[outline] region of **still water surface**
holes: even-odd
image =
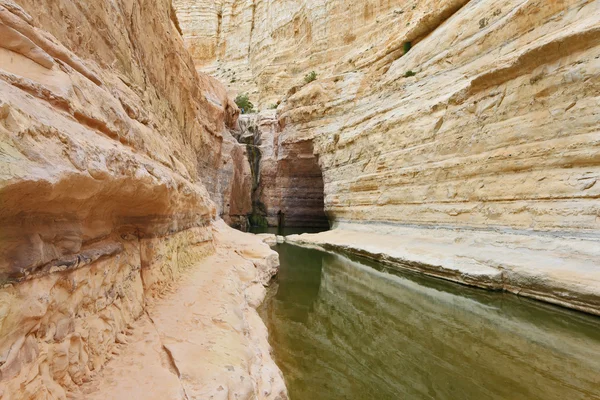
[[[506,294],[488,292],[429,278],[386,270],[381,264],[284,244],[277,247],[281,263],[280,273],[260,311],[269,331],[275,359],[284,374],[291,400],[446,399],[450,400],[519,399],[600,399],[600,318],[590,316]]]

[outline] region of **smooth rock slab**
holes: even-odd
[[[291,235],[285,239],[289,243],[322,248],[328,250],[339,250],[367,257],[401,269],[407,269],[456,282],[487,289],[502,290],[594,314],[600,315],[600,237],[579,235],[537,234],[514,231],[508,232],[473,230],[433,229],[376,224],[364,225],[347,223],[333,230],[316,234]]]
[[[263,242],[264,243],[270,246],[273,246],[277,244],[277,235],[268,233],[264,233],[262,234],[256,234],[256,236],[260,238]]]

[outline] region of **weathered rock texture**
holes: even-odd
[[[3,399],[64,399],[68,398],[95,399],[199,399],[229,396],[240,398],[287,399],[281,374],[270,357],[266,330],[255,310],[265,296],[265,285],[277,270],[278,258],[261,240],[231,229],[221,222],[212,227],[186,230],[163,238],[144,239],[130,245],[118,256],[70,271],[56,272],[4,288],[0,294],[3,361],[0,390]]]
[[[1,185],[2,255],[0,273],[5,279],[21,277],[66,255],[80,252],[89,243],[95,243],[115,232],[154,236],[205,224],[215,217],[215,205],[210,201],[209,193],[227,193],[219,174],[224,163],[231,163],[231,157],[222,154],[225,148],[222,144],[227,125],[235,126],[238,112],[216,80],[196,74],[172,22],[168,19],[170,4],[166,1],[153,8],[135,3],[115,9],[93,4],[52,2],[43,7],[23,1],[23,5],[32,16],[8,1],[0,10],[2,28],[11,34],[11,40],[0,48],[2,104],[1,109],[2,158]],[[64,46],[77,49],[85,63]],[[146,22],[155,19],[154,27]]]
[[[275,226],[282,224],[289,227],[328,227],[328,220],[324,211],[324,201],[323,178],[317,159],[313,153],[312,141],[293,136],[289,138],[280,135],[281,130],[274,111],[265,111],[260,114],[251,114],[240,117],[240,128],[238,139],[241,143],[247,144],[247,152],[252,170],[253,183],[252,192],[253,211],[250,219],[253,224]]]
[[[178,2],[184,36],[190,47],[196,46],[196,62],[199,66],[220,62],[233,64],[243,58],[264,104],[274,96],[284,96],[308,70],[316,69],[321,78],[299,89],[279,108],[285,134],[298,138],[312,138],[324,173],[327,210],[334,219],[381,221],[435,225],[499,226],[523,229],[588,230],[598,229],[598,117],[597,110],[598,91],[599,5],[597,1],[574,0],[550,3],[538,1],[416,1],[401,5],[368,1],[353,2],[296,0],[280,5],[268,1]],[[273,72],[290,78],[284,85]],[[409,70],[417,74],[413,77],[403,77]],[[413,48],[404,55],[408,41]],[[301,69],[295,76],[288,71]]]
[[[311,140],[323,174],[326,212],[335,223],[375,223],[374,231],[386,232],[386,224],[431,228],[503,230],[544,242],[541,231],[558,238],[585,238],[566,259],[585,259],[580,283],[597,282],[599,264],[586,250],[600,245],[600,115],[597,111],[600,97],[600,2],[592,0],[568,0],[556,2],[511,0],[424,0],[396,4],[366,0],[353,2],[297,0],[281,4],[269,1],[186,2],[179,15],[195,9],[201,18],[189,18],[181,25],[188,45],[210,42],[210,28],[219,27],[212,35],[214,51],[204,52],[206,45],[198,45],[195,64],[222,77],[236,71],[238,89],[250,92],[261,106],[283,99],[278,111],[281,141]],[[302,76],[312,69],[320,75],[316,81],[301,87]],[[576,301],[590,302],[584,295]],[[524,248],[537,245],[524,241]],[[503,261],[493,267],[505,268]],[[204,24],[215,19],[219,24]]]
[[[196,264],[181,272],[181,278],[163,297],[152,302],[147,309],[146,314],[135,323],[127,340],[130,344],[117,346],[116,351],[121,353],[101,371],[100,375],[81,388],[83,399],[125,399],[138,398],[162,400],[167,399],[263,399],[282,400],[288,398],[280,371],[270,357],[266,328],[255,309],[262,301],[266,293],[265,285],[277,270],[279,262],[277,253],[271,250],[257,238],[233,230],[220,221],[213,229],[215,252],[199,262],[194,258]]]
[[[147,300],[164,292],[186,270],[216,250],[211,226],[220,214],[231,220],[250,211],[249,191],[245,189],[247,168],[243,150],[227,132],[236,125],[239,112],[217,80],[197,73],[184,47],[170,0],[96,1],[40,0],[0,1],[0,397],[10,399],[33,398],[65,398],[77,395],[79,388],[103,367],[130,327],[143,315]],[[231,275],[232,288],[244,289],[246,281],[264,282],[270,270],[238,282]],[[245,393],[257,393],[259,386],[245,385]],[[249,340],[260,340],[262,333],[256,330]],[[268,364],[268,355],[259,356]]]
[[[455,9],[467,1],[413,1],[400,5],[390,1],[366,0],[350,2],[339,0],[294,0],[282,2],[277,0],[174,0],[173,4],[176,10],[187,46],[190,50],[197,67],[216,76],[233,91],[249,92],[262,107],[277,103],[290,89],[302,83],[305,75],[313,69],[319,75],[330,76],[339,72],[352,71],[363,67],[367,59],[373,60],[380,57],[380,53],[388,47],[403,48],[397,33],[405,28],[410,28],[413,39],[424,34],[424,29],[415,27],[415,21],[424,10],[442,9],[440,14]],[[429,17],[425,23],[432,25],[435,21]],[[405,26],[411,20],[413,28]]]

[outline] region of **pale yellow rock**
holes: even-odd
[[[238,156],[234,161],[231,153],[243,151],[241,146],[224,142],[230,128],[236,125],[238,111],[219,83],[205,75],[197,74],[173,23],[168,17],[171,6],[169,1],[161,1],[153,7],[141,5],[105,7],[103,2],[78,7],[71,1],[30,2],[26,0],[17,5],[9,0],[3,0],[0,6],[0,26],[12,32],[10,41],[0,43],[0,155],[1,241],[0,278],[13,280],[34,269],[50,269],[53,261],[79,252],[85,244],[119,231],[120,236],[137,232],[147,236],[161,235],[208,223],[219,214],[230,213],[230,197],[237,198],[244,189],[233,184],[244,179],[247,162]],[[97,32],[111,30],[115,32],[105,39]],[[143,21],[154,20],[158,23],[153,27]]]
[[[266,329],[255,309],[265,296],[264,286],[276,271],[279,256],[257,238],[232,230],[222,222],[215,225],[215,254],[191,265],[174,285],[173,292],[154,302],[147,310],[147,316],[136,323],[132,340],[135,344],[125,346],[123,353],[108,364],[98,377],[82,387],[84,399],[224,399],[235,398],[286,399],[287,395],[281,374],[271,358]]]
[[[217,2],[179,0],[175,5],[181,18],[186,46],[202,43],[193,55],[197,68],[222,78],[232,93],[245,92],[262,108],[281,100],[277,108],[278,128],[273,148],[282,149],[309,142],[323,175],[326,213],[335,226],[364,224],[370,233],[344,241],[346,231],[318,236],[318,242],[361,249],[361,240],[376,245],[377,239],[393,228],[412,238],[407,246],[399,235],[382,241],[388,244],[372,250],[383,259],[387,256],[415,261],[420,271],[440,267],[440,275],[482,286],[493,286],[500,273],[511,277],[505,289],[591,312],[598,313],[600,264],[596,249],[600,248],[600,124],[597,111],[600,100],[600,3],[594,0],[540,1],[500,0],[424,0],[397,4],[361,0],[356,2],[296,0],[281,3],[268,0]],[[458,245],[438,246],[433,242],[425,258],[415,253],[443,231],[451,238],[472,231],[468,244],[480,237],[490,242],[480,250],[486,254],[484,261]],[[315,81],[304,85],[302,77],[312,69],[319,75]],[[292,153],[290,163],[302,161],[307,151]],[[284,198],[290,194],[276,187],[273,198]],[[469,269],[476,278],[460,275]],[[399,245],[406,256],[395,253]],[[276,166],[280,169],[282,156],[278,156]],[[212,42],[212,51],[202,51]],[[564,251],[554,251],[564,243]]]
[[[273,234],[265,233],[267,234],[257,234],[256,236],[261,239],[264,243],[270,246],[275,246],[277,243],[277,235]]]
[[[239,111],[217,80],[196,72],[182,41],[170,0],[96,1],[46,0],[0,0],[0,247],[0,398],[5,399],[50,399],[87,398],[81,388],[93,385],[108,361],[120,362],[117,377],[135,369],[141,376],[112,388],[128,398],[136,397],[141,386],[159,398],[175,398],[182,393],[181,380],[168,369],[158,332],[147,337],[139,330],[155,329],[147,318],[147,304],[169,298],[181,281],[217,251],[213,225],[221,215],[227,220],[244,214],[250,195],[245,186],[249,167],[241,146],[234,141],[228,130],[236,127]],[[229,335],[236,351],[230,355],[248,368],[246,384],[242,389],[231,384],[231,392],[263,398],[285,392],[278,370],[269,357],[264,328],[258,325],[248,304],[259,305],[262,292],[255,286],[268,281],[276,269],[277,257],[254,237],[237,239],[218,222],[217,236],[229,235],[239,246],[237,258],[222,258],[223,271],[213,271],[212,277],[226,281],[242,313],[235,315],[235,323],[249,328]],[[209,372],[227,388],[229,376],[216,366]],[[178,334],[201,338],[201,329]],[[201,271],[195,283],[208,285]],[[222,305],[203,303],[197,307],[210,308]],[[100,393],[101,398],[112,398],[108,393]],[[218,358],[222,348],[215,350],[214,358]],[[232,243],[223,245],[232,253]],[[149,343],[139,343],[140,336]]]
[[[400,4],[364,0],[148,1],[0,0],[0,282],[0,394],[7,399],[103,396],[151,393],[159,398],[230,397],[286,398],[281,375],[269,357],[264,326],[254,311],[276,266],[276,256],[254,237],[237,234],[214,222],[219,216],[240,226],[250,206],[248,168],[243,151],[228,131],[237,127],[238,111],[219,82],[195,70],[208,71],[225,81],[231,94],[246,91],[261,110],[278,103],[277,114],[257,123],[265,134],[265,175],[276,183],[263,192],[272,206],[266,216],[273,221],[279,209],[300,207],[296,193],[323,194],[325,210],[338,229],[301,242],[341,248],[464,283],[510,291],[598,314],[598,257],[600,222],[600,149],[599,145],[600,3],[594,0],[536,1],[423,0]],[[153,327],[147,347],[134,340]],[[318,79],[305,85],[304,76],[314,69]],[[297,183],[307,176],[314,180],[305,186]]]
[[[279,256],[257,237],[234,230],[221,221],[202,230],[196,228],[141,244],[127,244],[121,253],[65,273],[52,273],[4,288],[0,292],[0,345],[2,361],[0,368],[0,389],[6,399],[133,398],[224,398],[236,396],[264,399],[286,399],[287,394],[281,373],[271,358],[266,329],[255,310],[261,303],[266,293],[265,287],[277,270]]]
[[[217,2],[179,0],[175,3],[188,47],[213,41],[215,50],[195,55],[196,66],[221,78],[230,68],[240,76],[244,69],[255,89],[254,100],[262,105],[286,98],[277,111],[282,130],[277,145],[313,139],[325,183],[325,205],[328,215],[336,221],[375,221],[436,226],[501,227],[532,230],[597,232],[600,227],[599,206],[598,118],[595,112],[599,94],[596,82],[600,70],[599,45],[600,4],[592,0],[573,0],[558,2],[427,0],[384,6],[369,0],[355,2],[298,0],[281,4],[266,0]],[[315,69],[319,79],[301,88],[303,74]],[[232,89],[246,91],[246,82],[226,83]],[[412,48],[404,55],[404,46],[410,41]],[[404,77],[410,70],[417,75]]]
[[[401,51],[404,35],[409,40],[419,39],[426,34],[425,25],[433,25],[437,19],[431,15],[444,15],[464,4],[468,0],[418,1],[403,3],[362,0],[350,2],[339,0],[295,0],[282,2],[277,0],[232,0],[228,1],[190,0],[174,0],[173,3],[181,25],[185,42],[198,68],[218,78],[233,92],[248,92],[253,100],[263,109],[282,100],[289,91],[303,84],[305,75],[314,70],[319,77],[330,77],[341,72],[351,72]]]

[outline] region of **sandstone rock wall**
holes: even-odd
[[[182,17],[196,6],[204,10],[194,18],[190,17],[181,25],[188,45],[195,43],[192,32],[203,25],[203,44],[215,40],[215,52],[196,55],[196,65],[223,78],[236,71],[237,81],[228,83],[232,89],[247,91],[250,87],[261,106],[285,98],[278,111],[283,141],[312,140],[325,180],[325,205],[328,216],[337,221],[373,222],[472,228],[500,228],[597,233],[600,223],[600,169],[597,104],[599,99],[600,3],[593,0],[569,0],[557,2],[509,0],[496,1],[424,0],[397,4],[364,0],[355,2],[298,0],[285,2],[184,2],[188,7],[177,11]],[[302,76],[312,69],[320,75],[316,81],[302,87]],[[221,15],[219,24],[203,24]],[[217,33],[209,34],[210,26],[220,26]]]
[[[0,195],[2,206],[0,213],[3,257],[0,272],[4,278],[22,275],[33,268],[39,268],[64,255],[76,253],[87,243],[94,243],[118,229],[146,236],[159,235],[207,223],[216,216],[216,207],[208,195],[226,192],[218,171],[232,160],[222,144],[227,125],[235,126],[238,112],[218,83],[211,78],[197,75],[169,16],[170,2],[162,2],[155,7],[134,3],[108,7],[103,4],[84,4],[69,2],[49,2],[47,7],[25,1],[22,8],[6,0],[1,9],[2,27],[10,40],[0,47],[2,164]],[[77,49],[77,55],[67,48]]]
[[[324,201],[323,178],[317,159],[314,154],[312,141],[292,136],[288,137],[281,134],[281,129],[274,110],[270,110],[257,114],[240,116],[240,132],[238,136],[239,142],[247,144],[247,156],[253,169],[252,174],[254,180],[252,194],[253,210],[250,219],[253,224],[261,226],[316,227],[328,227],[328,221],[324,211]]]
[[[377,78],[378,70],[346,75],[306,87],[291,101],[286,117],[316,134],[316,148],[325,178],[326,209],[337,220],[392,222],[425,226],[492,227],[537,230],[597,232],[600,222],[598,179],[600,175],[597,106],[600,93],[597,83],[600,70],[599,2],[593,1],[568,1],[556,3],[507,1],[491,2],[469,2],[419,42],[405,55],[390,62],[384,74]],[[327,99],[352,87],[352,79],[360,79],[357,95],[345,97],[345,104]],[[311,128],[319,117],[333,121],[322,128]],[[315,93],[319,93],[324,103],[314,104]],[[409,39],[407,31],[401,41]]]
[[[185,41],[199,69],[219,78],[233,92],[250,92],[252,100],[264,108],[281,100],[289,90],[301,84],[305,75],[314,69],[319,75],[330,76],[338,70],[349,71],[361,68],[365,61],[378,58],[382,47],[389,46],[401,47],[402,43],[395,43],[399,22],[418,16],[414,10],[420,1],[412,1],[402,5],[390,1],[368,0],[349,2],[341,0],[316,1],[312,0],[220,0],[216,1],[194,0],[175,0],[173,3],[180,21]],[[430,2],[427,6],[441,8],[456,7],[465,1]],[[423,34],[418,31],[414,31],[413,38]]]
[[[185,268],[214,251],[210,224],[220,215],[245,214],[250,192],[243,188],[247,163],[239,154],[243,150],[226,131],[236,125],[239,112],[217,80],[197,73],[184,47],[170,0],[97,1],[39,0],[0,1],[0,233],[0,397],[9,399],[32,398],[67,398],[111,358],[129,325],[143,313],[147,298],[163,293]]]
[[[0,394],[6,399],[63,399],[80,394],[79,387],[93,379],[107,362],[119,355],[121,345],[126,344],[136,320],[142,316],[149,299],[160,296],[176,281],[187,268],[214,252],[211,229],[193,228],[162,238],[141,239],[133,238],[100,244],[91,251],[84,251],[76,255],[74,265],[59,264],[45,274],[40,274],[24,281],[4,286],[0,291],[1,318],[0,323],[2,362],[0,369]],[[113,248],[113,253],[99,253]]]

